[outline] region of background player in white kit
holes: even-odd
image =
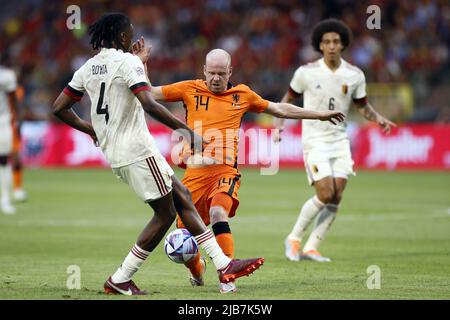
[[[12,180],[12,170],[9,161],[12,152],[13,140],[13,132],[12,113],[16,111],[16,105],[15,92],[17,85],[17,78],[13,70],[0,65],[0,189],[1,199],[0,205],[1,209],[4,214],[15,214],[15,208],[11,202]]]
[[[139,295],[147,293],[138,288],[131,279],[150,253],[159,243],[173,222],[178,211],[186,227],[194,236],[198,243],[212,259],[217,270],[220,282],[227,283],[239,277],[250,274],[264,263],[264,258],[232,260],[223,253],[210,230],[204,224],[192,203],[189,191],[180,182],[157,148],[153,138],[148,131],[144,115],[144,110],[156,119],[173,129],[184,129],[184,134],[202,150],[202,139],[175,117],[164,107],[156,102],[152,97],[144,66],[139,57],[129,53],[133,36],[133,27],[126,15],[119,13],[106,14],[89,28],[93,50],[100,49],[99,53],[85,63],[74,75],[72,80],[54,102],[53,111],[56,116],[71,126],[90,135],[101,147],[115,174],[132,188],[139,197],[153,208],[154,216],[141,233],[128,255],[115,273],[104,283],[105,293],[132,295]],[[86,90],[92,102],[91,113],[92,125],[78,117],[70,107],[81,98]],[[148,58],[150,49],[146,48]]]
[[[316,194],[304,203],[297,220],[291,232],[285,240],[285,253],[287,258],[292,261],[303,259],[325,262],[332,260],[318,253],[318,248],[334,220],[347,182],[348,176],[354,174],[349,140],[346,130],[346,123],[342,122],[336,125],[331,125],[327,123],[313,120],[303,120],[302,129],[302,136],[305,167],[309,183],[314,186]],[[346,116],[353,101],[359,111],[365,118],[378,124],[385,133],[390,133],[391,127],[396,125],[377,113],[367,101],[365,77],[362,71],[341,58],[342,51],[349,46],[351,39],[351,31],[343,22],[335,19],[326,19],[315,26],[312,35],[312,44],[315,50],[322,53],[323,57],[316,61],[299,67],[292,78],[288,92],[284,96],[281,102],[291,102],[303,94],[304,108],[320,111],[325,110],[342,111]],[[314,217],[316,220],[314,228],[302,251],[301,240]],[[275,119],[274,124],[281,131],[275,133],[273,137],[274,141],[281,141],[280,134],[283,128],[284,119]]]

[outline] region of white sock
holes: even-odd
[[[0,181],[1,203],[10,205],[11,204],[10,191],[12,187],[12,170],[10,165],[9,164],[5,166],[0,165]]]
[[[325,239],[325,235],[326,235],[330,227],[334,221],[338,210],[338,206],[334,204],[328,204],[320,213],[318,216],[313,230],[309,237],[307,242],[304,247],[304,252],[312,250],[317,250],[321,242]]]
[[[123,283],[131,280],[132,276],[137,272],[144,262],[150,253],[150,252],[144,250],[135,244],[121,265],[116,272],[112,275],[112,279],[113,283]]]
[[[195,238],[199,246],[205,250],[212,260],[217,270],[222,270],[230,263],[231,259],[225,255],[220,247],[217,242],[211,230],[207,229],[208,230],[199,235],[195,236]]]
[[[306,201],[303,206],[301,210],[297,220],[291,232],[288,236],[289,239],[301,241],[303,236],[311,222],[317,215],[326,205],[320,201],[315,194],[315,196]]]

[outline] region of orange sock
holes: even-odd
[[[222,233],[217,235],[216,234],[216,239],[219,245],[222,249],[225,255],[232,259],[234,258],[234,242],[233,235],[230,233]]]
[[[14,169],[13,172],[13,188],[16,189],[21,189],[22,187],[22,170],[19,169],[19,170]]]
[[[191,260],[186,263],[185,264],[185,265],[190,271],[193,277],[198,279],[199,278],[202,276],[202,270],[203,272],[202,264],[200,260],[201,254],[200,256],[200,252],[198,252],[196,256]]]

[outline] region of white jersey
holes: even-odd
[[[15,73],[10,69],[4,67],[0,67],[0,126],[6,126],[10,124],[12,117],[10,108],[9,104],[8,95],[16,90],[17,84],[17,79]]]
[[[325,111],[333,110],[343,112],[347,117],[350,106],[353,100],[361,99],[366,97],[366,86],[364,73],[358,68],[341,59],[341,63],[338,69],[333,72],[325,63],[323,58],[313,62],[302,66],[297,69],[291,81],[290,86],[292,90],[299,94],[303,94],[303,105],[306,110]],[[346,125],[345,121],[335,125],[328,121],[309,120],[303,119],[302,130],[303,150],[308,151],[314,148],[321,150],[330,150],[343,144],[338,142],[348,143],[348,136],[346,132]]]
[[[122,167],[150,157],[159,154],[156,144],[147,127],[143,109],[135,95],[139,91],[146,90],[150,88],[145,72],[145,68],[139,57],[111,48],[103,48],[97,55],[90,59],[74,74],[73,78],[63,92],[77,100],[81,99],[81,97],[86,90],[92,102],[91,109],[91,121],[102,149],[112,168]]]

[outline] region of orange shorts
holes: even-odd
[[[233,203],[228,214],[229,217],[233,217],[239,204],[238,194],[238,190],[240,186],[240,179],[241,175],[238,170],[228,165],[219,164],[217,165],[211,165],[201,168],[194,168],[196,169],[187,168],[182,183],[188,188],[192,195],[193,202],[199,214],[206,225],[210,225],[210,219],[209,212],[211,205],[211,201],[214,196],[220,193],[226,193],[232,198]],[[177,217],[177,228],[185,228],[180,218]]]

